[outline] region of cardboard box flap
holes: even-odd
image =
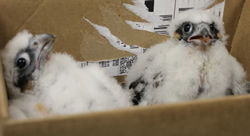
[[[208,9],[213,7],[222,2],[224,2],[224,0],[214,0],[214,1],[208,8]]]
[[[93,60],[91,61],[116,58],[134,55],[130,53],[118,50],[112,46],[110,44],[107,39],[98,33],[96,29],[83,19],[83,16],[96,24],[108,27],[110,31],[124,42],[128,44],[139,45],[146,48],[167,39],[169,37],[153,33],[133,29],[124,21],[126,20],[142,22],[146,22],[124,7],[123,3],[128,3],[132,4],[131,0],[111,0],[113,1],[105,0],[99,0],[85,1],[77,0],[73,1],[47,0],[30,1],[10,0],[3,0],[0,4],[0,26],[1,30],[0,35],[0,46],[1,48],[19,31],[23,29],[27,29],[34,33],[43,33],[45,32],[54,34],[58,37],[55,46],[55,50],[61,52],[67,52],[73,55],[78,61]],[[234,33],[238,23],[238,19],[245,0],[239,0],[237,1],[227,1],[226,4],[224,16],[224,20],[227,33],[233,38]],[[228,48],[230,49],[232,38],[230,38],[228,42]],[[217,0],[212,6],[221,2],[221,0]]]
[[[72,1],[50,0],[46,0],[35,2],[25,2],[25,4],[20,3],[20,7],[17,6],[16,0],[12,0],[8,1],[1,1],[0,18],[1,23],[4,28],[0,33],[1,40],[0,41],[1,47],[6,44],[8,40],[15,35],[18,30],[27,29],[34,33],[51,33],[57,35],[57,40],[54,49],[59,52],[67,52],[73,55],[76,59],[81,61],[88,60],[99,60],[116,58],[134,55],[130,53],[118,50],[112,46],[110,44],[108,40],[98,33],[96,29],[83,19],[83,16],[96,24],[108,27],[110,31],[124,42],[128,44],[135,44],[144,47],[149,47],[149,46],[167,39],[169,37],[153,33],[133,29],[124,21],[126,20],[146,22],[137,16],[124,7],[123,3],[131,3],[131,0],[111,0],[113,1],[105,0],[95,0],[87,1],[78,0]]]
[[[226,31],[226,32],[229,36],[227,47],[229,51],[231,50],[231,46],[235,32],[237,28],[237,27],[240,17],[243,7],[245,0],[226,0],[225,4],[224,13],[223,19]]]
[[[214,135],[218,135],[237,136],[250,134],[250,95],[238,96],[215,99],[193,101],[173,104],[157,105],[150,107],[135,107],[119,110],[58,117],[54,118],[34,119],[22,121],[15,121],[8,118],[7,102],[3,78],[0,72],[0,135],[17,136],[38,135],[59,135],[63,136],[68,135],[116,135],[144,135],[191,135],[205,135],[209,136]],[[128,44],[139,45],[146,48],[167,39],[169,37],[153,33],[132,29],[124,20],[138,21],[143,22],[144,20],[135,15],[124,7],[122,3],[128,3],[132,4],[130,0],[76,0],[72,1],[50,0],[39,0],[35,1],[23,0],[1,0],[0,5],[0,45],[1,49],[19,30],[27,29],[34,33],[51,33],[57,35],[57,41],[55,46],[55,50],[61,52],[67,52],[73,55],[76,59],[81,61],[88,60],[97,60],[110,59],[132,55],[134,54],[118,50],[110,45],[109,41],[97,32],[95,28],[82,17],[84,17],[96,24],[108,27],[110,31],[124,42]],[[248,32],[249,19],[247,18],[250,2],[242,0],[236,1],[226,1],[224,20],[227,33],[230,35],[229,46],[233,38],[232,52],[248,71],[248,60],[249,53],[247,44],[249,43]],[[238,21],[242,6],[245,5],[239,23]],[[239,28],[236,32],[237,24]]]
[[[250,1],[246,1],[242,10],[242,13],[239,20],[238,26],[233,39],[232,45],[232,49],[231,51],[232,55],[236,57],[237,59],[243,66],[247,72],[248,78],[249,81],[250,79],[250,37],[249,39],[250,33],[250,20],[249,16],[250,12]]]
[[[249,124],[250,126],[250,95],[245,95],[243,96],[239,96],[223,98],[220,99],[200,100],[182,103],[163,105],[155,105],[151,107],[139,107],[107,112],[103,112],[61,117],[26,121],[8,121],[4,128],[4,134],[10,136],[15,136],[17,135],[22,136],[33,135],[40,136],[44,135],[48,136],[61,135],[59,136],[73,135],[77,136],[83,135],[94,136],[98,135],[113,136],[128,136],[132,135],[141,136],[147,135],[156,136],[163,136],[167,135],[172,136],[181,136],[179,135],[192,136],[196,135],[199,136],[223,135],[230,136],[240,136],[250,133]]]
[[[2,48],[7,42],[9,40],[14,36],[20,27],[31,17],[42,2],[44,0],[38,0],[30,2],[29,0],[1,0],[0,5],[0,47]]]

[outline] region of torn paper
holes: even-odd
[[[169,26],[171,21],[180,13],[187,10],[192,9],[206,9],[216,1],[217,0],[134,0],[134,5],[128,4],[124,4],[125,7],[141,18],[147,21],[148,21],[148,23],[140,22],[135,22],[128,20],[126,20],[127,25],[128,24],[134,29],[146,31],[160,33],[158,34],[168,35],[167,29]],[[225,1],[222,1],[222,2],[216,5],[209,9],[212,13],[218,16],[219,16],[222,20],[224,11]]]
[[[144,52],[145,52],[146,49],[136,45],[129,45],[123,42],[118,38],[110,32],[110,30],[106,27],[98,25],[93,23],[89,20],[85,18],[83,19],[85,20],[93,26],[99,33],[100,34],[106,38],[110,43],[111,45],[119,50],[126,51],[136,55],[138,55]]]

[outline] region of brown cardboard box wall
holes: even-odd
[[[24,121],[17,121],[9,119],[8,115],[6,95],[3,78],[1,72],[0,77],[0,136],[23,136],[58,135],[62,136],[71,135],[115,135],[142,135],[146,136],[161,135],[186,135],[195,136],[208,135],[245,136],[250,135],[250,96],[248,95],[207,100],[203,100],[172,104],[162,105],[158,105],[150,107],[137,107],[120,110],[68,116],[53,118],[39,119],[35,119]],[[167,39],[168,37],[152,33],[135,30],[126,24],[123,20],[144,21],[125,8],[122,3],[131,3],[131,0],[76,0],[72,1],[50,0],[38,0],[34,1],[24,0],[0,0],[0,46],[1,48],[19,31],[23,29],[29,29],[33,34],[46,32],[55,34],[57,38],[55,50],[61,52],[67,52],[71,54],[78,60],[97,60],[117,58],[132,55],[132,54],[118,50],[111,46],[107,40],[103,37],[89,24],[82,18],[85,17],[97,24],[107,26],[112,33],[128,44],[134,44],[146,47]],[[228,43],[228,48],[232,53],[243,65],[246,71],[250,71],[250,46],[247,44],[250,43],[250,21],[248,17],[250,5],[250,0],[243,0],[231,1],[227,0],[224,15],[224,19],[226,30],[230,37]],[[217,0],[215,2],[221,2],[221,0]]]

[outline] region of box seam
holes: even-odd
[[[242,11],[244,10],[245,6],[246,0],[244,0],[242,9],[241,9],[239,18],[238,19],[236,26],[236,29],[234,31],[232,36],[230,36],[234,38],[233,39],[231,42],[230,49],[229,50],[231,54],[232,52],[232,45],[234,42],[235,38],[235,34],[237,31],[239,23],[242,17]],[[226,3],[226,0],[225,1]]]

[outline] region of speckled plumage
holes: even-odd
[[[168,41],[158,44],[152,47],[145,53],[138,56],[138,60],[129,73],[126,79],[127,89],[131,93],[133,105],[150,105],[154,104],[176,102],[197,99],[218,97],[225,96],[229,94],[246,94],[246,75],[242,67],[233,56],[229,54],[225,46],[227,37],[224,30],[223,22],[217,17],[207,11],[197,10],[192,10],[180,14],[171,24],[169,28],[169,32],[171,37]],[[199,34],[191,37],[190,35],[199,31],[204,32],[198,29],[200,24],[207,25],[206,29],[211,29],[205,31],[205,32],[206,38],[203,37]],[[193,25],[193,30],[186,33],[192,33],[184,38],[183,33],[186,29],[181,27],[188,23]],[[203,42],[200,38],[208,39],[208,43]]]

